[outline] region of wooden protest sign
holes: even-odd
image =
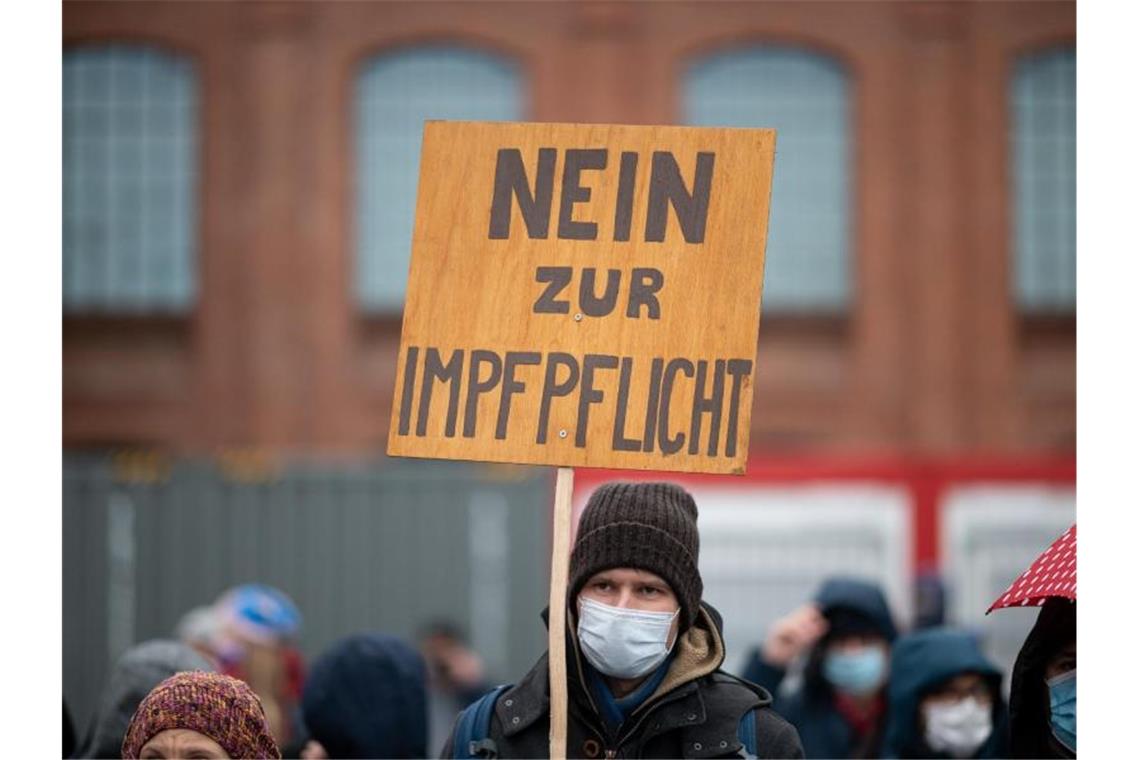
[[[512,123],[428,122],[425,126],[411,264],[388,443],[389,455],[554,465],[742,474],[747,460],[762,276],[775,143],[773,130],[680,127]]]

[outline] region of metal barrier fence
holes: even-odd
[[[278,472],[247,468],[230,473],[213,461],[145,462],[140,469],[109,455],[66,454],[63,471],[63,689],[80,731],[85,730],[113,661],[132,643],[171,635],[181,616],[193,607],[211,602],[232,585],[254,581],[275,585],[290,594],[305,617],[298,645],[309,659],[343,635],[366,630],[381,630],[411,638],[425,622],[446,618],[468,629],[493,678],[518,678],[545,648],[545,630],[539,616],[545,603],[549,561],[550,473],[542,469],[439,462],[295,463]]]

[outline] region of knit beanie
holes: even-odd
[[[192,648],[180,642],[165,640],[152,640],[132,647],[116,663],[102,697],[97,717],[77,757],[102,758],[119,756],[123,739],[132,718],[142,700],[162,681],[179,672],[194,670],[213,671],[210,663]]]
[[[585,583],[598,572],[618,566],[646,570],[663,578],[677,597],[681,607],[680,619],[682,629],[687,628],[695,621],[703,591],[703,583],[698,569],[699,539],[696,523],[698,515],[696,504],[690,494],[676,484],[661,482],[635,483],[616,482],[604,484],[592,493],[582,514],[570,560],[569,600],[573,603]]]
[[[140,704],[131,721],[122,745],[122,758],[138,758],[144,745],[157,734],[169,729],[187,729],[203,734],[219,744],[231,758],[279,759],[280,752],[270,732],[260,700],[246,683],[225,675],[199,671],[177,673],[156,686]]]

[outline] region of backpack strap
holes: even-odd
[[[494,707],[500,695],[509,688],[511,684],[503,684],[491,690],[463,710],[457,721],[452,744],[454,758],[469,760],[476,758],[494,758],[498,756],[497,746],[490,738],[491,721]]]
[[[754,709],[749,709],[742,717],[738,725],[738,738],[743,745],[744,756],[748,758],[757,758],[757,727]]]

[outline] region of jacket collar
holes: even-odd
[[[526,729],[540,718],[549,713],[549,696],[548,653],[544,653],[535,665],[518,684],[504,692],[497,702],[495,711],[500,721],[504,735],[510,737]]]
[[[692,682],[717,670],[725,660],[725,649],[721,635],[718,617],[703,602],[698,610],[697,620],[679,638],[675,645],[676,654],[664,680],[653,695],[646,702],[652,702],[657,698],[687,683]]]

